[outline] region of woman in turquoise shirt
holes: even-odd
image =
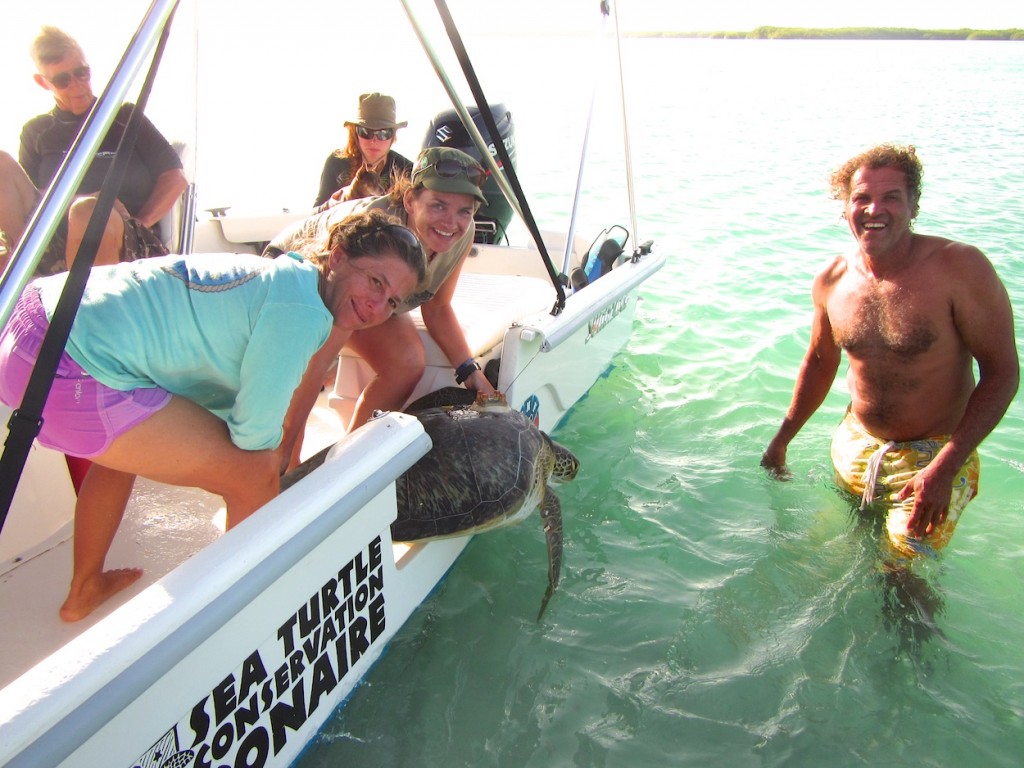
[[[386,321],[424,277],[424,258],[416,236],[377,211],[348,216],[333,228],[325,251],[308,262],[291,253],[273,260],[238,254],[169,256],[93,269],[43,415],[40,444],[93,462],[82,483],[75,511],[74,569],[69,594],[60,612],[66,622],[84,618],[102,602],[140,577],[141,569],[102,570],[137,474],[168,484],[200,487],[225,498],[229,529],[279,493],[279,476],[312,403],[304,395],[321,368],[322,348],[356,331]],[[17,408],[67,274],[37,279],[26,288],[0,338],[0,401]]]

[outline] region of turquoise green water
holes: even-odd
[[[1024,742],[1023,561],[1021,446],[1024,415],[1019,399],[982,448],[982,487],[940,560],[915,564],[913,584],[887,582],[874,530],[831,488],[826,444],[847,403],[842,381],[791,448],[792,482],[770,481],[758,460],[786,406],[808,337],[810,279],[829,254],[848,246],[849,235],[823,182],[830,168],[876,140],[911,141],[919,146],[927,173],[919,229],[975,243],[993,259],[1015,302],[1021,337],[1024,158],[1024,45],[636,41],[630,44],[633,132],[641,231],[672,259],[645,291],[632,343],[555,432],[583,461],[580,477],[560,490],[567,538],[562,582],[541,625],[533,621],[546,577],[541,525],[528,524],[476,538],[442,586],[399,633],[385,656],[299,765],[450,766],[896,766],[1019,765]]]
[[[849,235],[824,187],[830,168],[879,139],[915,142],[926,166],[919,230],[963,239],[981,247],[995,263],[1017,308],[1019,338],[1024,300],[1024,134],[1024,45],[993,43],[851,43],[720,41],[632,41],[629,45],[631,114],[641,238],[652,237],[671,262],[645,290],[632,342],[554,433],[582,459],[581,476],[561,490],[567,547],[562,582],[541,624],[534,621],[546,574],[541,526],[530,524],[477,537],[440,588],[402,629],[385,656],[299,765],[450,766],[896,766],[1019,765],[1024,739],[1022,456],[1024,409],[1019,398],[982,449],[982,488],[940,560],[916,564],[910,584],[885,579],[872,523],[858,519],[830,485],[827,441],[846,404],[842,381],[790,449],[792,482],[772,482],[758,467],[759,456],[782,416],[807,339],[810,279],[831,253],[848,246]],[[526,108],[519,113],[523,162],[538,175],[575,172],[551,144],[559,123],[549,112],[544,142],[529,138]],[[611,149],[598,140],[591,186],[619,167]],[[539,208],[552,218],[563,215],[556,202],[541,195]],[[612,209],[611,195],[592,195],[593,208]]]
[[[842,380],[790,449],[792,482],[772,482],[757,464],[782,415],[808,338],[810,280],[826,259],[851,241],[824,184],[830,168],[875,141],[915,142],[926,165],[919,230],[972,242],[992,257],[1017,309],[1017,338],[1024,337],[1024,201],[1024,44],[633,40],[625,43],[640,239],[652,238],[671,261],[644,291],[632,342],[554,433],[582,459],[582,474],[560,490],[567,538],[562,582],[541,624],[533,621],[547,580],[541,525],[528,523],[475,538],[446,581],[403,628],[365,682],[298,764],[316,766],[819,766],[1018,766],[1024,745],[1024,530],[1022,524],[1024,409],[1020,396],[982,448],[982,487],[941,559],[917,564],[912,584],[886,581],[871,522],[858,519],[830,485],[827,441],[846,404]],[[196,87],[203,107],[225,110],[200,122],[199,208],[252,201],[310,202],[325,155],[358,92],[380,89],[397,95],[401,119],[411,120],[398,149],[414,155],[425,120],[445,103],[425,64],[411,54],[417,43],[396,26],[384,50],[350,54],[360,40],[346,40],[344,68],[328,89],[322,80],[275,81],[285,61],[321,73],[310,52],[337,44],[338,21],[310,26],[308,8],[294,28],[259,14],[244,18],[233,16],[202,25],[201,41],[238,76],[181,83],[154,93],[155,120],[172,138],[186,137],[190,120],[179,108],[183,93]],[[489,97],[514,109],[522,180],[544,228],[566,222],[591,74],[602,71],[605,56],[589,42],[525,39],[514,67],[500,45],[468,41]],[[595,233],[610,220],[626,224],[617,117],[605,103],[595,118],[581,234]],[[3,122],[8,151],[29,111]],[[565,73],[546,58],[556,49],[575,65]]]

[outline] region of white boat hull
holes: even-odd
[[[387,641],[442,578],[469,539],[458,539],[401,549],[397,563],[388,529],[395,513],[393,478],[429,449],[429,440],[413,418],[390,414],[347,440],[339,455],[238,526],[55,653],[0,692],[0,763],[9,766],[111,766],[164,765],[173,752],[182,752],[180,765],[288,765],[379,656]]]

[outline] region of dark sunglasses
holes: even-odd
[[[375,138],[381,141],[388,141],[394,138],[395,132],[395,128],[386,128],[374,130],[368,128],[364,126],[356,126],[356,130],[358,137],[367,140]]]
[[[71,85],[73,79],[84,82],[89,80],[91,76],[91,68],[87,65],[83,65],[72,70],[59,73],[51,79],[43,77],[59,90],[63,90],[67,88]]]
[[[413,179],[414,183],[427,169],[432,168],[439,177],[446,178],[454,178],[460,175],[466,176],[470,181],[478,186],[482,186],[488,172],[476,165],[466,165],[457,160],[446,159],[429,164],[420,166],[414,173]]]

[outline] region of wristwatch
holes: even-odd
[[[479,365],[473,357],[464,362],[455,369],[455,379],[458,384],[462,384],[477,371],[481,370]]]

